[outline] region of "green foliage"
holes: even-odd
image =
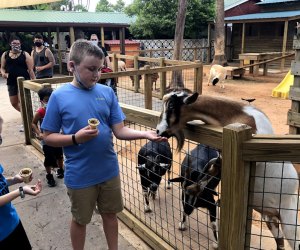
[[[96,12],[113,12],[114,10],[113,11],[113,6],[107,1],[109,0],[100,0],[97,5],[96,8]]]
[[[113,6],[114,11],[117,12],[124,12],[125,6],[125,2],[122,0],[117,0],[116,4],[114,5]]]
[[[73,1],[71,0],[62,0],[62,1],[51,3],[42,4],[25,6],[19,7],[20,9],[35,10],[54,10],[59,11],[63,10],[74,11],[83,11],[87,12],[89,10],[81,4],[75,5],[73,5]],[[65,6],[65,8],[63,8],[61,7]]]
[[[122,0],[117,0],[116,4],[114,5],[109,3],[108,0],[100,0],[97,5],[96,8],[96,12],[123,12],[125,8],[125,2]]]
[[[174,38],[176,23],[176,15],[178,8],[178,0],[135,0],[132,4],[125,8],[125,11],[128,15],[137,17],[136,22],[130,26],[130,32],[137,38],[148,38],[152,39],[157,38]],[[202,33],[207,29],[207,22],[213,19],[214,15],[214,0],[188,0],[185,28],[185,38],[200,38]]]

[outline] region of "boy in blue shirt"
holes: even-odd
[[[53,92],[48,103],[46,115],[42,124],[45,143],[51,146],[64,148],[65,160],[65,183],[68,189],[68,193],[71,203],[72,220],[70,232],[73,249],[84,249],[86,226],[91,220],[91,218],[96,204],[103,221],[103,226],[109,250],[113,250],[118,248],[118,223],[116,214],[123,209],[117,154],[114,152],[113,137],[112,132],[118,139],[129,140],[145,138],[154,141],[163,141],[167,139],[159,136],[153,131],[137,131],[124,126],[125,117],[111,88],[100,84],[96,84],[99,79],[104,57],[100,48],[85,40],[77,40],[71,47],[68,65],[74,77],[72,82],[64,85]],[[97,129],[90,129],[87,123],[90,118],[97,118],[100,123]]]

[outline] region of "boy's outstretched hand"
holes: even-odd
[[[147,138],[148,139],[152,141],[158,142],[167,141],[168,139],[169,138],[159,136],[155,131],[145,131],[146,134],[145,134]]]
[[[27,185],[23,187],[24,193],[27,194],[34,196],[35,196],[40,193],[42,189],[42,185],[41,180],[38,180],[37,184],[33,185]]]

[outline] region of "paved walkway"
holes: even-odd
[[[23,167],[29,167],[33,169],[35,180],[41,179],[43,184],[43,192],[37,197],[26,196],[24,200],[18,198],[13,201],[17,209],[34,250],[35,249],[49,249],[66,250],[71,249],[71,244],[69,234],[70,210],[70,205],[63,180],[57,179],[57,187],[51,188],[47,187],[45,176],[46,172],[43,166],[43,156],[36,150],[33,147],[24,145],[24,133],[18,131],[21,124],[21,115],[10,106],[7,89],[3,78],[0,77],[0,113],[4,120],[3,133],[2,131],[3,143],[0,147],[0,163],[4,166],[5,170],[4,174],[7,176],[14,175]],[[87,226],[86,250],[107,249],[106,242],[102,228],[101,216],[95,214],[91,223]],[[151,249],[143,242],[130,230],[126,227],[123,223],[119,222],[119,249],[123,250],[144,249]],[[11,187],[11,190],[18,188],[18,185]]]

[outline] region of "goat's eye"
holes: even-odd
[[[176,108],[175,107],[174,103],[170,102],[168,105],[168,108],[172,110]]]

